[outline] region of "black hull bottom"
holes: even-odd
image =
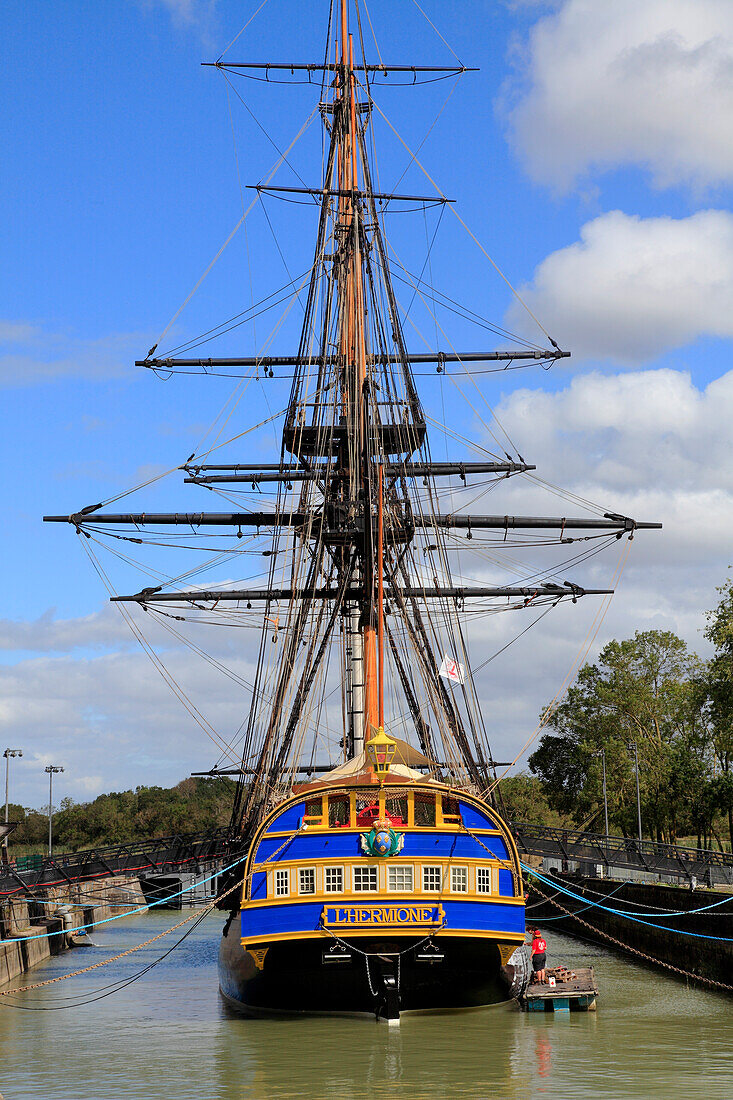
[[[326,938],[287,941],[270,945],[259,968],[252,954],[243,950],[239,941],[239,921],[234,919],[219,947],[219,978],[221,991],[230,1007],[253,1014],[362,1014],[397,1020],[401,1012],[442,1011],[481,1007],[507,1001],[512,994],[507,970],[502,967],[498,943],[487,939],[438,936],[434,956],[422,943],[416,950],[402,937],[391,941],[384,937],[354,939],[348,953]]]

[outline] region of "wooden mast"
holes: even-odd
[[[383,506],[383,464],[380,460],[378,467],[378,536],[377,553],[378,601],[377,616],[378,638],[378,725],[380,729],[384,729],[384,588],[383,584],[384,576],[383,559],[384,541]]]
[[[350,454],[349,471],[350,501],[362,510],[364,521],[364,540],[361,558],[362,605],[353,612],[350,628],[351,646],[352,714],[352,752],[355,757],[362,751],[368,728],[379,723],[379,703],[374,593],[374,551],[372,534],[370,432],[369,428],[365,308],[362,264],[360,215],[356,194],[359,189],[356,83],[353,38],[348,31],[348,0],[341,0],[341,59],[342,75],[340,144],[338,162],[339,192],[339,210],[343,233],[341,243],[345,281],[341,301],[343,310],[340,349],[344,365],[345,411],[354,436],[348,449]]]

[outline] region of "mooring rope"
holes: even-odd
[[[683,969],[659,959],[627,944],[615,937],[599,929],[566,908],[557,901],[550,898],[535,884],[533,887],[537,893],[552,905],[559,909],[568,917],[574,920],[597,936],[631,954],[653,965],[658,966],[691,980],[727,992],[733,992],[733,985],[717,981]]]
[[[236,882],[215,899],[180,922],[145,941],[116,955],[79,969],[38,982],[23,986],[0,991],[0,997],[40,988],[86,973],[93,971],[132,954],[148,946],[189,923],[195,919],[200,919],[220,901],[240,886],[240,882]]]

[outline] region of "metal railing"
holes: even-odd
[[[604,873],[614,868],[647,872],[651,874],[680,876],[689,880],[696,878],[711,885],[733,883],[733,854],[710,849],[692,848],[633,838],[627,838],[514,822],[511,827],[520,852],[532,855],[560,859],[564,862],[604,866]]]
[[[142,841],[105,846],[50,858],[34,859],[35,866],[19,866],[18,861],[0,866],[0,897],[31,895],[34,889],[127,873],[159,872],[228,857],[237,847],[227,828],[223,827],[205,832],[182,834]]]

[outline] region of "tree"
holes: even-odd
[[[133,791],[113,792],[101,795],[91,802],[82,804],[63,804],[55,818],[54,831],[59,847],[75,850],[110,844],[122,843],[178,833],[198,832],[228,824],[236,783],[226,779],[189,778],[170,789],[140,786]]]
[[[549,806],[544,785],[537,777],[522,773],[518,775],[506,777],[500,781],[499,786],[505,809],[510,820],[548,826],[558,826],[564,824],[561,815]]]
[[[712,730],[712,744],[725,781],[716,788],[719,797],[718,808],[727,814],[730,844],[733,849],[733,798],[729,795],[730,787],[728,776],[733,783],[733,582],[729,579],[718,591],[721,598],[716,608],[708,614],[708,622],[705,637],[714,644],[714,653],[700,681],[699,686],[704,709]]]
[[[670,790],[679,788],[681,771],[706,776],[710,761],[709,732],[699,704],[698,681],[704,671],[701,660],[689,652],[684,641],[669,631],[637,632],[632,639],[607,643],[596,664],[585,665],[547,724],[556,734],[545,734],[529,761],[530,769],[547,784],[550,801],[560,810],[570,813],[579,825],[590,815],[597,818],[602,808],[601,748],[605,751],[610,820],[625,834],[634,833],[636,824],[635,777],[629,741],[637,743],[643,820],[651,834],[662,840],[674,840],[682,827],[689,824],[689,797],[670,798]]]

